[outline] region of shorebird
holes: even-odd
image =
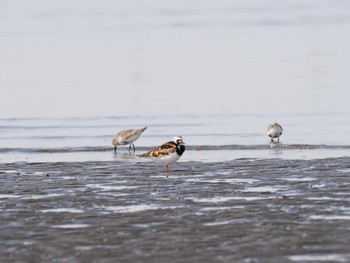
[[[272,124],[268,125],[267,130],[267,135],[271,138],[271,142],[274,142],[274,138],[277,138],[279,143],[279,138],[282,134],[283,133],[283,129],[281,125],[275,122]]]
[[[157,163],[165,164],[166,168],[166,171],[169,171],[169,165],[175,163],[182,155],[185,151],[185,144],[181,136],[175,136],[172,141],[169,141],[153,149],[146,153],[137,156],[148,158],[156,162]]]
[[[114,146],[114,150],[116,154],[117,149],[117,145],[129,145],[129,150],[130,152],[132,146],[134,151],[135,151],[135,147],[133,143],[134,141],[138,139],[143,132],[148,128],[146,127],[139,129],[135,129],[123,130],[121,131],[113,138],[112,143]]]

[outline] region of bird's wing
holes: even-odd
[[[168,155],[168,154],[173,152],[176,151],[176,145],[172,142],[167,142],[162,145],[153,149],[150,151],[144,154],[138,155],[141,157],[155,157],[163,155]]]

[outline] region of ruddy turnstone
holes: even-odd
[[[169,141],[165,143],[160,146],[153,149],[146,153],[137,156],[148,158],[158,163],[165,164],[166,166],[166,171],[169,171],[169,165],[175,163],[182,155],[185,151],[185,144],[181,136],[177,136],[171,141]]]
[[[135,129],[123,130],[121,131],[113,138],[112,143],[114,146],[114,150],[116,154],[117,149],[117,145],[125,145],[129,144],[129,152],[132,146],[134,151],[135,151],[135,147],[133,143],[136,140],[140,137],[141,133],[142,133],[148,128],[146,127],[143,128],[139,129]]]
[[[268,125],[267,130],[267,135],[271,138],[271,142],[274,142],[274,138],[277,138],[279,143],[279,138],[282,134],[283,133],[283,129],[281,125],[275,122],[272,124]]]

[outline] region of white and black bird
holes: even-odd
[[[117,135],[113,138],[112,143],[114,146],[114,150],[116,154],[118,144],[119,145],[129,145],[129,150],[130,152],[132,146],[134,151],[135,151],[135,147],[133,143],[134,141],[138,139],[143,132],[148,128],[146,127],[143,128],[139,129],[135,129],[123,130],[117,133]]]
[[[281,125],[275,122],[269,125],[268,124],[267,131],[267,135],[271,138],[271,142],[274,142],[274,138],[277,138],[278,143],[279,142],[279,138],[282,134],[283,133],[283,129]]]
[[[153,149],[146,153],[137,156],[148,158],[156,162],[157,163],[164,164],[166,167],[166,171],[169,171],[169,165],[174,163],[182,156],[185,151],[185,144],[181,136],[175,136],[172,141],[169,141]]]

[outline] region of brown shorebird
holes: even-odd
[[[143,132],[148,128],[146,127],[139,129],[135,129],[123,130],[121,131],[113,138],[112,143],[114,146],[114,150],[116,154],[118,144],[119,145],[129,145],[129,150],[130,152],[132,146],[134,151],[135,151],[135,147],[133,143],[134,141],[138,139]]]

